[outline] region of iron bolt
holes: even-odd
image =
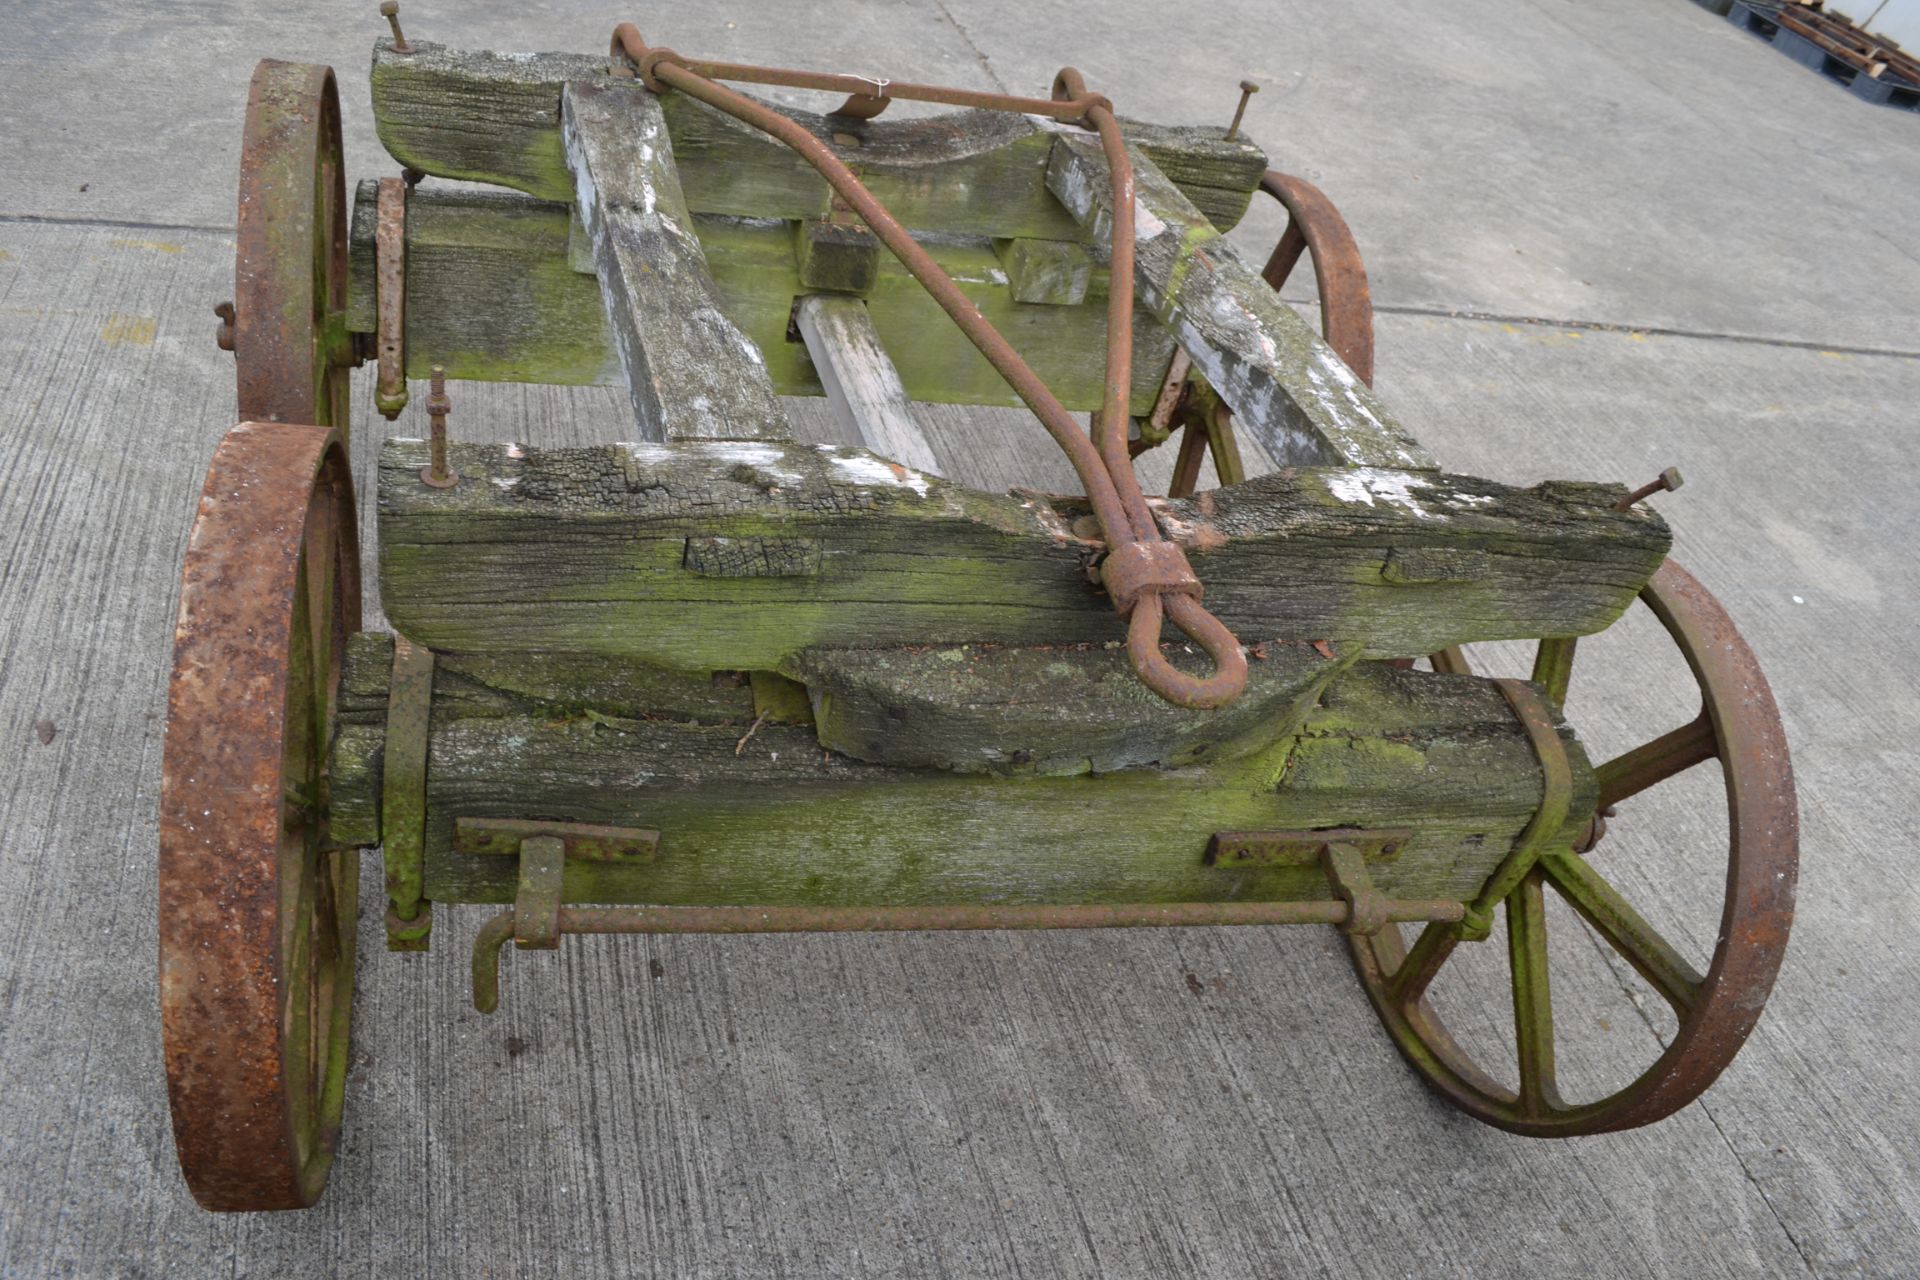
[[[397,0],[382,0],[378,11],[388,20],[392,33],[392,50],[400,54],[411,54],[413,50],[404,37],[398,17],[399,7]]]
[[[436,365],[431,370],[431,391],[426,403],[431,425],[430,432],[431,465],[420,470],[420,479],[428,486],[438,488],[450,488],[458,483],[460,477],[447,466],[447,434],[446,419],[451,407],[450,399],[446,396],[444,367]]]
[[[1678,490],[1685,481],[1677,468],[1669,467],[1661,472],[1655,480],[1635,490],[1616,502],[1614,509],[1625,512],[1642,500],[1657,492]]]
[[[1237,107],[1224,138],[1229,141],[1235,140],[1250,97],[1259,90],[1260,85],[1250,80],[1243,79],[1239,83],[1241,94]]]
[[[219,349],[230,352],[235,351],[235,327],[236,313],[233,301],[222,301],[212,309],[221,322],[216,331],[216,342]]]

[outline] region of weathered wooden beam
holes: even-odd
[[[619,385],[624,381],[595,277],[569,265],[569,208],[513,194],[428,187],[410,193],[408,222],[408,352],[411,375],[422,378],[438,362],[455,378]],[[1095,410],[1103,397],[1106,271],[1094,269],[1086,300],[1079,306],[1030,307],[1017,302],[990,240],[941,235],[924,241],[928,250],[987,319],[1005,333],[1067,408]],[[693,221],[726,314],[764,356],[774,389],[783,396],[825,394],[804,345],[788,337],[793,298],[808,292],[795,265],[791,222],[697,215]],[[873,285],[864,296],[877,332],[886,340],[909,397],[926,402],[1019,406],[1017,396],[892,256],[881,252]],[[373,183],[367,183],[354,211],[349,326],[364,333],[373,327]],[[1133,410],[1147,413],[1174,347],[1171,333],[1145,310],[1136,310]]]
[[[564,83],[609,81],[607,59],[569,54],[496,54],[412,41],[412,54],[396,54],[385,39],[375,45],[371,77],[373,106],[379,139],[396,161],[432,175],[505,185],[548,200],[570,201],[572,189],[560,142],[560,93]],[[1039,123],[1009,113],[969,112],[929,119],[848,122],[798,110],[787,113],[843,155],[907,227],[1009,237],[1076,238],[1083,233],[1046,193],[1044,179],[1050,135]],[[828,186],[796,155],[777,140],[684,95],[668,94],[662,100],[692,212],[795,219],[823,216],[829,209]],[[1174,128],[1127,122],[1122,127],[1223,231],[1241,218],[1266,166],[1265,154],[1244,136],[1228,141],[1217,128]]]
[[[1309,325],[1233,249],[1141,150],[1134,146],[1136,277],[1141,302],[1171,328],[1198,368],[1277,463],[1284,466],[1341,465],[1427,470],[1438,465]],[[1072,130],[1058,132],[1048,173],[1049,188],[1093,234],[1096,257],[1108,239],[1112,219],[1108,168],[1098,143]]]
[[[995,250],[1006,270],[1014,299],[1019,302],[1053,305],[1077,305],[1084,302],[1092,275],[1092,258],[1084,246],[1070,241],[1023,238],[995,240]]]
[[[440,901],[508,901],[515,891],[512,860],[453,853],[450,834],[458,817],[545,818],[659,830],[659,856],[643,866],[570,862],[563,889],[567,901],[694,905],[863,904],[1277,900],[1325,897],[1325,878],[1314,864],[1207,866],[1207,841],[1216,831],[1373,827],[1412,828],[1411,845],[1367,868],[1377,887],[1394,896],[1466,899],[1478,890],[1540,804],[1540,771],[1523,729],[1489,681],[1361,664],[1332,682],[1296,734],[1236,759],[1066,777],[1009,778],[864,763],[822,748],[812,729],[706,715],[627,717],[569,704],[519,705],[520,693],[496,696],[437,660],[424,852],[427,896]],[[1564,729],[1575,795],[1557,841],[1571,842],[1594,810],[1595,786],[1586,754]]]
[[[1226,708],[1200,716],[1146,693],[1120,644],[1022,647],[983,646],[808,650],[789,660],[784,670],[807,688],[820,745],[853,758],[876,763],[974,773],[1049,776],[1100,773],[1144,765],[1171,766],[1236,759],[1296,734],[1331,679],[1353,663],[1357,649],[1341,655],[1330,644],[1272,642],[1256,646],[1245,692]]]
[[[454,652],[537,650],[612,653],[690,670],[770,670],[803,648],[983,643],[1054,644],[1121,640],[1122,627],[1085,572],[1100,545],[1074,533],[1084,500],[992,495],[957,486],[848,447],[705,443],[538,450],[515,446],[454,446],[459,486],[439,491],[419,482],[427,446],[395,439],[381,453],[379,492],[382,600],[394,625],[417,643]],[[1657,514],[1612,511],[1618,485],[1546,484],[1527,490],[1441,473],[1338,468],[1285,470],[1189,500],[1154,500],[1163,529],[1188,549],[1214,612],[1248,643],[1278,637],[1352,642],[1375,656],[1422,654],[1464,641],[1596,632],[1619,616],[1664,557],[1670,538]]]
[[[898,374],[876,334],[865,305],[859,298],[814,294],[799,300],[794,316],[814,366],[837,417],[877,455],[931,475],[944,474],[935,454],[911,411],[910,402]]]
[[[654,441],[681,439],[771,440],[788,438],[791,430],[767,374],[763,356],[725,314],[682,196],[659,100],[636,82],[571,83],[562,91],[562,132],[580,220],[592,244],[598,279],[642,438]]]

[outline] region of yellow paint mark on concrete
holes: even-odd
[[[1648,335],[1642,332],[1635,331],[1628,334],[1629,340],[1636,342],[1646,342]]]
[[[1817,355],[1826,358],[1840,360],[1849,360],[1853,357],[1846,353],[1828,350],[1820,350]]]
[[[3,249],[0,249],[0,261],[6,261],[11,258],[11,254],[7,251]]]
[[[183,252],[183,246],[169,241],[155,239],[115,238],[108,243],[114,248],[155,251],[171,254],[177,254]]]
[[[154,316],[136,316],[116,312],[109,316],[99,335],[101,341],[105,343],[143,346],[152,345],[156,337],[157,321]]]
[[[1503,331],[1509,334],[1518,335],[1523,331],[1517,326],[1511,324],[1503,323],[1502,326]]]

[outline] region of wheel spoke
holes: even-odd
[[[1603,809],[1613,806],[1706,760],[1717,757],[1719,750],[1717,732],[1704,706],[1698,716],[1688,724],[1652,740],[1617,757],[1598,767],[1599,806]]]
[[[1684,1020],[1697,1002],[1705,978],[1604,879],[1586,860],[1571,852],[1546,855],[1539,866],[1566,900],[1666,999]]]
[[[1541,871],[1535,868],[1506,900],[1510,964],[1521,1104],[1527,1115],[1537,1117],[1561,1107],[1556,1082],[1546,926]]]
[[[1460,940],[1458,924],[1436,922],[1428,924],[1400,964],[1387,979],[1388,993],[1394,1002],[1403,1007],[1419,1001]]]
[[[1542,638],[1538,646],[1530,679],[1544,688],[1551,703],[1558,709],[1563,709],[1571,677],[1577,637]]]
[[[1308,245],[1300,226],[1297,217],[1290,217],[1288,225],[1263,270],[1261,275],[1269,287],[1276,291],[1281,289]]]

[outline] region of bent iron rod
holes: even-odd
[[[1081,480],[1110,550],[1102,572],[1119,613],[1128,619],[1129,658],[1146,687],[1174,704],[1204,710],[1227,704],[1245,689],[1246,656],[1230,631],[1199,604],[1200,584],[1178,545],[1164,541],[1131,467],[1125,441],[1131,378],[1134,234],[1132,169],[1117,121],[1106,98],[1088,93],[1078,72],[1067,67],[1056,78],[1050,103],[932,88],[715,63],[693,63],[668,48],[649,48],[633,23],[621,23],[614,32],[610,52],[631,59],[649,90],[677,89],[770,135],[789,146],[822,175],[991,363],[1059,444]],[[752,82],[860,92],[860,87],[938,102],[1026,112],[1042,105],[1051,117],[1093,124],[1109,166],[1113,208],[1106,389],[1096,444],[951,279],[833,152],[798,123],[711,80],[703,71]],[[1163,612],[1210,656],[1215,670],[1205,679],[1181,672],[1165,659],[1158,642]]]

